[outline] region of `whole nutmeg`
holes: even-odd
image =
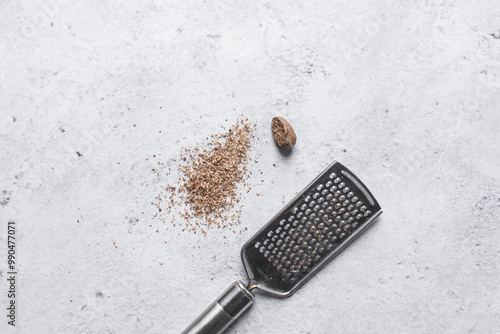
[[[293,129],[289,123],[282,117],[274,117],[272,120],[271,125],[273,136],[276,142],[280,147],[288,149],[292,148],[296,142],[296,135]]]

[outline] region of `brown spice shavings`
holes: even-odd
[[[181,231],[193,231],[196,235],[196,230],[200,230],[202,234],[207,235],[208,228],[230,228],[240,223],[242,205],[235,209],[236,204],[240,202],[240,187],[251,188],[246,180],[252,172],[247,172],[246,164],[250,161],[249,154],[252,138],[252,131],[256,124],[250,124],[247,119],[240,119],[225,133],[211,136],[206,138],[206,142],[191,148],[183,148],[183,155],[178,159],[174,158],[170,161],[181,161],[178,165],[179,174],[176,180],[167,186],[161,186],[162,190],[153,204],[159,211],[153,216],[167,214],[175,228],[175,213],[179,214],[185,222],[185,226]],[[156,175],[160,176],[160,171],[152,170]]]
[[[235,204],[237,195],[236,190],[237,184],[244,180],[246,169],[244,164],[248,162],[248,152],[250,145],[251,126],[247,123],[241,125],[242,121],[229,128],[227,133],[217,136],[211,144],[212,148],[203,150],[195,156],[191,155],[192,160],[180,168],[185,175],[179,191],[186,193],[186,203],[190,205],[195,217],[202,217],[207,218],[214,214],[216,218],[222,218],[222,212]]]

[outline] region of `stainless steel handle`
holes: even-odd
[[[220,334],[240,316],[247,308],[253,304],[254,297],[242,281],[236,281],[187,328],[181,334]]]

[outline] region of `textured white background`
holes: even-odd
[[[0,196],[0,280],[0,332],[6,331],[6,220],[15,219],[18,227],[19,292],[17,333],[179,333],[232,282],[245,276],[239,256],[240,246],[288,201],[334,159],[344,163],[365,182],[385,210],[378,222],[291,298],[280,300],[258,294],[255,305],[227,333],[500,333],[500,194],[499,189],[500,5],[498,1],[253,1],[0,1]],[[257,140],[252,150],[254,178],[250,182],[265,181],[243,197],[243,226],[249,230],[235,234],[228,230],[211,231],[206,238],[169,228],[153,216],[150,203],[165,180],[151,174],[152,162],[144,159],[160,152],[164,160],[178,156],[181,146],[191,146],[230,123],[241,113],[258,123]],[[272,116],[284,115],[294,127],[299,139],[292,153],[284,156],[273,143],[269,126]]]

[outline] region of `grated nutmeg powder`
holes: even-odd
[[[167,192],[161,193],[153,204],[158,207],[159,213],[177,211],[185,220],[185,230],[199,231],[206,235],[208,229],[230,227],[239,224],[242,205],[236,206],[240,202],[239,187],[243,186],[248,193],[251,187],[246,181],[250,174],[247,169],[252,138],[252,132],[256,125],[249,123],[247,119],[239,119],[227,132],[207,137],[206,142],[198,145],[193,148],[183,148],[183,153],[178,166],[180,174],[175,183],[161,188]],[[175,227],[175,218],[171,221]],[[164,205],[166,201],[167,207],[165,211]]]
[[[236,185],[244,180],[247,169],[245,165],[248,161],[248,152],[250,144],[251,125],[242,121],[230,128],[227,133],[216,136],[215,140],[210,143],[211,148],[200,151],[199,148],[195,148],[194,153],[189,155],[191,159],[181,169],[184,174],[180,188],[180,191],[185,193],[185,201],[190,207],[194,216],[207,218],[213,215],[220,219],[223,211],[233,206],[237,200]],[[191,153],[191,149],[186,149],[186,153]]]

